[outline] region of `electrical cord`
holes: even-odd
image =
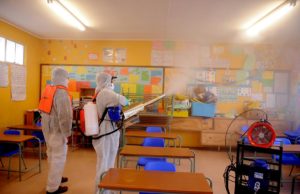
[[[227,150],[227,154],[229,159],[232,165],[233,161],[233,155],[230,155],[229,149],[230,150],[227,146],[227,136],[231,126],[234,122],[237,119],[242,115],[248,112],[253,111],[259,111],[265,114],[266,121],[267,119],[268,121],[268,116],[266,112],[260,109],[251,109],[244,111],[240,113],[233,119],[232,120],[228,126],[226,130],[225,137],[225,147]],[[240,136],[242,137],[246,136],[245,135],[248,131],[248,129]]]
[[[233,119],[232,120],[228,126],[226,130],[225,137],[225,148],[227,149],[227,153],[228,157],[230,161],[230,163],[225,169],[224,174],[223,172],[224,183],[227,194],[230,194],[229,187],[229,181],[231,182],[235,182],[235,176],[230,175],[231,170],[232,171],[235,173],[236,173],[236,163],[233,162],[234,158],[234,156],[233,155],[229,155],[231,154],[229,150],[231,149],[227,148],[227,136],[231,126],[237,118],[238,118],[242,115],[248,112],[253,111],[259,111],[264,113],[266,121],[268,120],[268,116],[266,112],[260,109],[250,109],[245,111],[244,111],[239,114]],[[247,129],[241,136],[241,138],[245,136],[247,133],[249,129]],[[231,178],[234,178],[234,180],[229,179]]]

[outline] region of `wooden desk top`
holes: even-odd
[[[289,145],[283,145],[283,152],[296,153],[300,153],[300,144],[293,144]]]
[[[159,138],[172,139],[176,139],[177,137],[177,135],[172,133],[165,133],[151,132],[151,133],[144,131],[127,131],[125,134],[126,137],[142,137],[140,138],[149,137]]]
[[[41,131],[42,131],[42,127],[37,126],[33,125],[18,125],[14,126],[10,126],[7,128],[11,129],[26,130]]]
[[[153,147],[137,146],[125,145],[122,149],[120,153],[120,155],[127,156],[138,156],[157,157],[162,157],[181,158],[194,158],[194,154],[190,149],[186,148],[163,147]]]
[[[28,135],[10,135],[0,134],[0,141],[3,142],[18,143],[24,142],[31,139],[35,138],[34,136]]]
[[[167,128],[168,126],[168,124],[160,123],[137,123],[131,126],[136,127],[146,127],[150,126],[161,127]]]
[[[110,169],[99,184],[99,188],[102,188],[114,190],[147,191],[157,192],[172,193],[197,194],[213,194],[212,190],[209,186],[203,174],[199,173],[172,172],[148,171],[141,171],[129,169]]]

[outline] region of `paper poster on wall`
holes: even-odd
[[[244,63],[244,69],[247,70],[252,70],[254,68],[256,59],[255,60],[255,55],[250,54],[250,55],[247,56]]]
[[[162,65],[165,66],[172,66],[174,63],[174,56],[172,51],[166,50],[163,52],[163,58]]]
[[[196,74],[196,83],[198,84],[211,83],[215,83],[216,72],[214,71],[197,71]]]
[[[113,48],[103,48],[103,62],[108,63],[113,63],[114,52]]]
[[[12,100],[15,101],[24,101],[26,98],[26,70],[25,66],[17,65],[11,65],[11,88]]]
[[[266,94],[266,105],[265,103],[266,107],[267,108],[275,108],[275,95],[273,94]]]
[[[284,109],[288,107],[288,95],[284,94],[276,94],[276,104],[277,108],[284,108]]]
[[[243,88],[238,88],[238,96],[251,96],[251,88],[245,87],[241,87]]]
[[[98,54],[96,53],[88,53],[88,59],[91,60],[98,60]]]
[[[288,77],[288,73],[284,72],[275,72],[274,79],[274,92],[277,93],[287,93],[288,91],[288,82],[289,78]]]
[[[247,71],[239,70],[238,72],[237,70],[236,77],[236,82],[238,85],[247,86],[250,84],[249,76],[249,72]]]
[[[116,48],[115,53],[116,63],[120,64],[121,63],[126,63],[127,57],[127,52],[126,48]]]
[[[0,64],[0,87],[7,87],[8,85],[8,65],[6,64]]]
[[[163,52],[159,50],[152,50],[151,55],[151,62],[152,66],[162,66],[163,60]]]
[[[218,101],[223,102],[233,102],[237,101],[237,88],[231,87],[218,87],[217,90]]]
[[[263,95],[260,93],[252,93],[251,96],[252,100],[261,101],[263,101]]]

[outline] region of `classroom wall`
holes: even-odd
[[[194,43],[180,43],[168,41],[157,41],[101,40],[42,40],[27,33],[4,22],[0,22],[1,31],[0,35],[4,37],[21,43],[25,45],[25,61],[27,69],[27,100],[18,102],[11,102],[10,87],[0,89],[1,95],[0,108],[0,128],[8,125],[19,124],[23,123],[23,115],[26,110],[36,108],[39,100],[40,85],[40,64],[78,64],[91,65],[146,66],[179,66],[188,69],[191,67],[204,68],[220,68],[224,61],[230,65],[224,69],[256,69],[259,62],[263,61],[268,63],[265,69],[271,69],[289,71],[295,68],[299,60],[298,54],[299,48],[299,44],[295,48],[291,46],[257,44],[249,45],[221,44],[217,44],[206,46],[209,52],[202,52],[200,56],[201,49],[196,51],[195,48],[199,49],[200,47]],[[105,63],[102,57],[104,48],[110,48],[114,49],[121,48],[126,48],[126,61],[123,63]],[[295,72],[293,76],[297,81],[291,83],[291,89],[299,98],[293,100],[296,104],[299,100],[300,88],[299,73]],[[242,111],[242,104],[228,103],[221,105],[220,103],[217,108],[229,113],[232,108]],[[207,54],[212,66],[203,65],[202,62],[207,60],[207,58],[203,59],[200,57],[206,57]],[[176,77],[176,80],[182,82],[182,78]],[[217,76],[216,80],[225,76]],[[154,57],[155,51],[158,55]],[[153,63],[157,59],[158,63]]]
[[[114,65],[117,63],[107,63],[103,62],[102,54],[103,48],[110,48],[114,49],[119,48],[125,48],[127,57],[125,62],[117,65],[143,66],[150,66],[151,62],[151,57],[152,41],[125,41],[93,40],[56,40],[42,40],[42,44],[41,63],[46,64],[74,64],[103,65]],[[93,55],[95,57],[89,57],[89,55]]]
[[[24,64],[26,67],[27,72],[26,87],[26,101],[11,101],[11,93],[10,80],[8,87],[0,87],[0,128],[3,128],[9,125],[23,124],[24,120],[24,115],[25,111],[29,109],[33,109],[37,107],[39,99],[40,71],[40,62],[41,40],[13,26],[2,21],[0,21],[0,36],[13,41],[23,44],[25,48],[25,55]],[[9,74],[9,80],[10,78],[10,73]],[[10,66],[8,70],[10,71]]]

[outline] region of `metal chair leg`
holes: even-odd
[[[296,174],[298,175],[293,176],[292,183],[291,194],[294,194],[294,191],[296,179],[299,175],[300,177],[300,174]]]
[[[290,177],[294,168],[294,165],[292,165],[291,171],[290,171],[289,175]]]
[[[0,162],[2,166],[3,169],[4,165],[1,158],[0,157]]]
[[[12,156],[10,157],[9,158],[8,171],[8,178],[7,176],[8,180],[10,176],[11,164],[11,160]]]
[[[25,168],[26,169],[27,169],[23,155],[23,153],[21,153],[21,157],[23,164]]]

